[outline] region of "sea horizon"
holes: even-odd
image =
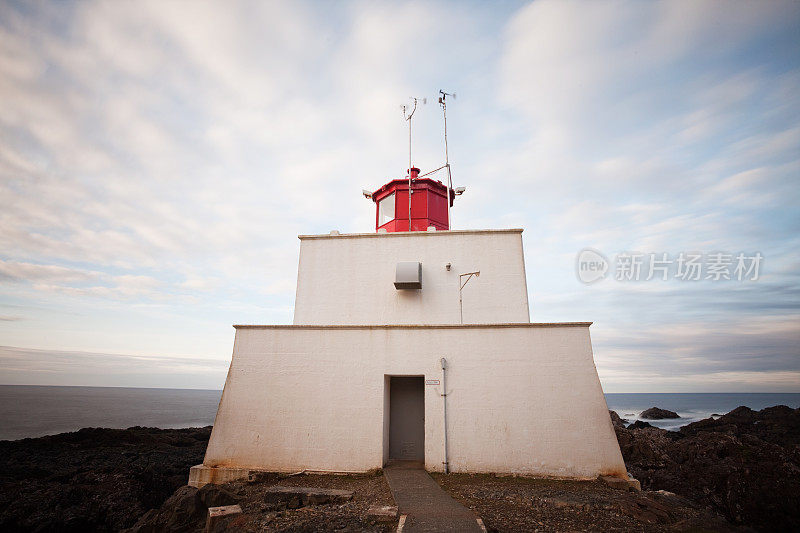
[[[60,385],[0,385],[0,440],[18,440],[74,431],[87,427],[100,427],[124,429],[137,426],[171,429],[213,425],[222,389]],[[742,405],[757,410],[778,405],[786,405],[792,408],[800,408],[800,393],[752,392],[732,392],[616,393],[604,393],[608,409],[616,412],[630,423],[640,419],[639,414],[647,408],[656,407],[676,412],[680,419],[646,420],[653,426],[676,431],[682,426],[717,414],[722,415]]]
[[[188,390],[211,391],[217,391],[221,393],[223,389],[217,389],[190,387],[157,387],[135,386],[111,385],[58,385],[36,384],[12,384],[0,383],[0,387],[44,387],[85,388],[116,389],[145,389],[168,390]],[[791,395],[795,394],[800,395],[800,392],[749,391],[745,392],[735,391],[710,392],[702,391],[684,392],[653,391],[643,392],[635,392],[630,391],[624,392],[608,392],[604,391],[604,395],[613,394],[718,394],[786,394]]]

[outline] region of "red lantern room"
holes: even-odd
[[[411,220],[410,231],[425,231],[430,226],[434,226],[438,230],[449,230],[449,214],[447,202],[448,187],[440,181],[427,178],[418,178],[419,168],[410,168],[410,178],[392,180],[370,195],[376,206],[376,230],[384,229],[389,232],[409,231],[409,219]],[[455,194],[451,189],[449,201],[452,207]],[[411,186],[411,202],[409,210],[409,182]]]

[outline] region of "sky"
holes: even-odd
[[[442,116],[435,99],[440,88],[458,96],[448,101],[449,151],[455,185],[468,188],[452,209],[453,229],[522,227],[532,322],[590,321],[596,364],[605,392],[800,392],[800,3],[763,1],[583,2],[207,2],[158,1],[0,2],[0,384],[131,386],[221,389],[230,360],[235,324],[291,324],[300,234],[374,231],[374,205],[360,194],[404,175],[408,164],[407,126],[400,107],[412,97],[427,98],[414,117],[414,164],[426,172],[443,164]],[[648,258],[650,253],[676,261],[681,253],[701,255],[702,279],[685,281],[670,271],[666,279],[617,279],[625,255]],[[757,279],[705,279],[717,253],[734,259],[761,256]],[[610,263],[607,278],[584,284],[577,274],[577,255],[590,247]]]

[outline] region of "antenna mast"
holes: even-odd
[[[439,90],[440,97],[439,97],[438,101],[441,106],[443,111],[444,131],[445,155],[446,160],[445,167],[447,168],[448,178],[447,205],[448,221],[448,229],[452,229],[451,220],[451,199],[450,197],[452,189],[452,183],[451,168],[449,164],[448,142],[447,137],[446,106],[446,96],[452,96],[454,100],[457,94],[453,93],[447,93],[442,90]]]
[[[411,209],[412,183],[411,171],[412,165],[412,119],[417,107],[419,99],[416,97],[410,97],[413,101],[413,107],[409,115],[407,113],[409,106],[404,104],[402,107],[404,119],[408,122],[409,130],[409,159],[408,174],[409,178],[408,191],[408,217],[409,225],[408,230],[410,233],[412,220],[411,215]],[[426,104],[426,98],[421,98],[422,105]]]

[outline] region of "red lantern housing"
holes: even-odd
[[[383,229],[389,232],[412,231],[426,231],[429,226],[433,226],[438,230],[449,230],[447,197],[448,188],[440,181],[427,178],[418,178],[419,168],[410,168],[411,182],[411,192],[410,226],[409,222],[409,179],[396,179],[387,183],[371,194],[376,206],[376,230]],[[455,193],[450,191],[450,207],[453,203]]]

